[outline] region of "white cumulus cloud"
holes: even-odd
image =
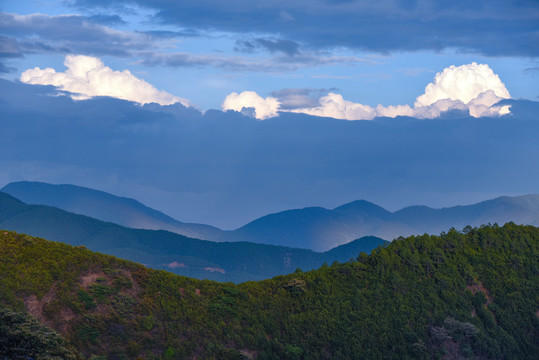
[[[444,112],[453,110],[457,110],[466,111],[469,107],[460,100],[441,99],[428,106],[413,107],[413,117],[420,118],[427,118],[432,119],[440,116]]]
[[[288,111],[324,117],[330,117],[349,120],[370,120],[376,117],[386,117],[407,116],[421,118],[438,118],[442,113],[453,110],[468,111],[471,116],[476,117],[504,115],[510,113],[509,105],[499,106],[493,106],[500,101],[510,98],[510,94],[497,74],[486,64],[479,64],[475,63],[459,66],[450,66],[435,76],[433,82],[427,85],[424,93],[417,97],[413,107],[406,105],[391,105],[386,107],[381,105],[374,107],[345,100],[341,95],[330,92],[326,95],[319,98],[318,106],[287,109],[281,109],[281,111]],[[253,92],[249,92],[250,95],[242,98],[241,106],[237,106],[234,110],[241,110],[241,107],[256,107],[258,103],[264,100]],[[258,102],[249,102],[256,97]],[[235,99],[238,94],[234,93],[228,96],[234,95]],[[274,114],[278,111],[278,107],[274,110]]]
[[[129,70],[116,71],[106,66],[99,58],[80,55],[68,55],[65,60],[66,72],[57,72],[51,68],[39,69],[41,68],[28,69],[21,74],[20,80],[25,83],[43,85],[53,85],[62,90],[72,93],[72,98],[78,100],[88,99],[97,96],[107,96],[135,102],[140,104],[155,103],[162,105],[169,105],[178,102],[185,106],[191,106],[190,102],[186,99],[178,97],[164,91],[157,90],[154,86],[143,80],[136,77]]]
[[[268,97],[264,98],[253,91],[245,91],[239,94],[235,92],[233,92],[226,97],[221,106],[223,111],[232,110],[240,112],[245,109],[254,109],[254,117],[261,120],[277,116],[280,104],[276,97]]]
[[[510,98],[509,92],[499,78],[487,64],[478,64],[474,62],[471,64],[463,65],[458,67],[451,66],[436,74],[434,81],[426,86],[425,93],[417,97],[414,107],[428,106],[433,104],[439,100],[447,99],[454,100],[459,100],[467,104],[484,92],[489,90],[493,91],[495,95],[501,98]]]
[[[414,116],[414,110],[408,105],[394,105],[396,106],[391,105],[387,107],[385,107],[379,104],[375,107],[376,112],[376,116],[382,117],[386,117],[407,116]]]
[[[473,99],[467,104],[470,112],[470,115],[476,117],[488,116],[501,115],[505,115],[510,113],[509,109],[510,107],[509,105],[499,106],[492,106],[506,97],[496,95],[495,91],[491,90],[487,90],[487,91],[480,93],[477,97]]]

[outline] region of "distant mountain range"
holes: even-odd
[[[308,270],[336,261],[344,262],[357,257],[360,252],[370,253],[376,246],[388,244],[384,240],[374,237],[365,237],[323,253],[288,247],[241,242],[214,242],[190,238],[171,232],[127,228],[110,222],[101,221],[87,216],[75,214],[54,207],[42,205],[28,205],[6,193],[0,192],[0,229],[11,230],[73,245],[83,245],[92,250],[139,262],[156,269],[164,269],[181,275],[204,279],[238,282],[265,279],[278,275],[291,273],[297,269]]]
[[[318,207],[290,210],[264,216],[236,230],[224,234],[223,240],[248,241],[278,245],[286,245],[302,248],[308,248],[318,251],[323,251],[363,236],[370,235],[390,240],[400,236],[416,235],[425,233],[438,234],[451,228],[461,229],[467,225],[476,226],[491,223],[503,224],[510,221],[520,224],[539,225],[539,195],[524,195],[526,196],[510,197],[504,196],[472,205],[435,209],[424,206],[410,206],[395,212],[390,212],[374,204],[362,200],[349,203],[331,210]]]
[[[161,212],[148,207],[133,199],[117,196],[104,192],[84,187],[66,184],[60,185],[54,185],[41,182],[31,182],[23,181],[8,184],[1,191],[5,192],[26,203],[53,206],[71,212],[95,218],[103,221],[112,222],[126,227],[142,229],[159,230],[166,230],[178,233],[189,237],[206,240],[218,238],[221,233],[220,229],[207,225],[187,223],[180,222]]]
[[[182,223],[156,210],[151,209],[132,199],[119,197],[103,192],[72,185],[54,185],[36,182],[16,182],[7,185],[1,190],[27,203],[48,205],[133,228],[158,229],[168,230],[190,237],[215,241],[245,241],[321,251],[325,251],[365,236],[374,236],[392,241],[395,237],[428,233],[437,234],[452,227],[460,229],[468,225],[475,226],[490,223],[504,223],[510,221],[520,224],[539,225],[539,195],[529,195],[514,197],[501,197],[471,205],[435,209],[424,206],[410,206],[395,212],[390,212],[379,206],[364,200],[355,201],[338,207],[332,210],[320,207],[313,207],[289,210],[264,216],[232,231],[224,231],[208,225]]]

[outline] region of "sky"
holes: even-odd
[[[344,0],[330,1],[148,1],[141,0],[97,1],[73,0],[49,1],[0,1],[2,18],[0,22],[2,77],[17,80],[23,71],[37,67],[65,71],[64,63],[66,55],[85,55],[98,58],[108,67],[117,71],[128,71],[162,91],[188,100],[200,110],[218,109],[229,94],[253,91],[263,98],[273,97],[285,102],[284,106],[312,106],[320,98],[331,92],[340,94],[345,100],[370,106],[412,105],[437,73],[452,65],[457,66],[473,63],[488,64],[508,88],[513,98],[536,99],[539,95],[538,79],[539,73],[539,5],[536,0],[502,1],[424,1],[418,0],[348,1]]]
[[[65,0],[54,1],[0,0],[0,77],[3,81],[0,107],[12,118],[3,120],[4,133],[20,142],[25,130],[33,140],[25,151],[10,149],[0,156],[4,170],[0,184],[21,180],[35,180],[84,185],[136,198],[183,221],[205,222],[231,229],[266,213],[299,206],[335,206],[364,197],[390,209],[421,202],[436,207],[483,200],[491,196],[539,191],[531,185],[536,174],[515,166],[525,159],[534,162],[537,148],[522,130],[535,131],[526,112],[539,100],[539,3],[535,0],[504,1],[354,0],[279,1]],[[501,134],[513,133],[515,138],[497,139],[505,144],[504,156],[488,138],[479,154],[490,167],[470,180],[451,184],[442,166],[469,169],[463,150],[480,151],[467,142],[471,134]],[[425,142],[418,134],[446,135],[465,150],[448,147],[436,160],[401,138],[396,143],[411,147],[404,152],[393,144],[396,128],[402,137]],[[514,174],[528,177],[529,182],[498,179],[485,187],[483,174],[495,174],[495,169],[511,160]],[[426,180],[414,178],[414,170],[426,164],[435,170],[425,191]],[[53,137],[73,147],[60,150],[74,154],[72,158],[54,148]],[[142,166],[150,166],[155,176],[140,175]],[[350,132],[365,141],[360,145],[345,136]],[[93,152],[102,163],[82,160]],[[148,123],[153,125],[145,137],[133,129],[146,129]],[[515,128],[507,132],[503,120],[511,119]],[[86,129],[91,116],[105,117]],[[406,181],[398,186],[390,176],[400,176]],[[72,114],[69,121],[51,120],[66,117],[59,110]],[[122,118],[117,112],[130,113],[132,123]],[[321,145],[333,148],[323,155],[318,152]],[[285,163],[281,167],[270,155],[274,153]],[[284,132],[278,137],[273,131],[277,128]],[[238,137],[233,130],[252,138]],[[46,129],[39,119],[48,119]],[[74,145],[67,137],[79,138]],[[466,136],[454,129],[469,131]],[[328,123],[318,117],[334,119]]]

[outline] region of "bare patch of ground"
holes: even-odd
[[[59,313],[54,319],[50,319],[47,315],[44,310],[45,307],[55,300],[56,294],[53,286],[41,299],[38,299],[36,295],[33,294],[23,299],[27,311],[42,323],[52,328],[57,329],[60,333],[65,334],[69,333],[70,327],[69,322],[76,316],[70,308],[62,308]]]
[[[484,294],[487,300],[487,305],[488,305],[493,302],[493,298],[492,297],[481,281],[478,281],[473,284],[466,287],[468,289],[475,295],[476,293],[481,292]]]
[[[80,277],[79,281],[84,289],[88,289],[90,285],[94,284],[97,280],[97,279],[105,277],[105,274],[101,271],[97,272],[91,272]]]
[[[245,358],[250,360],[252,359],[256,359],[258,354],[259,353],[253,350],[245,349],[243,349],[239,351],[241,355],[245,357]]]
[[[490,310],[488,306],[493,302],[493,298],[490,294],[488,290],[486,289],[481,281],[477,280],[472,285],[468,285],[466,288],[470,290],[474,295],[479,292],[481,292],[485,295],[487,302],[486,304],[482,305],[486,310],[492,314],[495,323],[497,323],[497,321],[496,317],[492,311]],[[473,309],[471,315],[473,317],[477,316],[477,314],[476,309]]]
[[[134,278],[131,272],[127,270],[122,270],[122,274],[128,278],[131,282],[132,283],[132,287],[128,289],[124,289],[123,292],[132,297],[136,297],[140,294],[141,288],[137,281]]]

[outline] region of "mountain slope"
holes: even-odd
[[[240,241],[324,251],[365,236],[374,236],[386,239],[424,233],[437,234],[451,227],[460,229],[468,225],[476,226],[488,223],[504,223],[510,221],[521,224],[539,225],[539,195],[528,195],[516,197],[501,197],[472,205],[435,209],[424,206],[411,206],[395,212],[390,212],[377,205],[364,200],[354,201],[331,210],[320,207],[312,207],[288,210],[261,217],[233,231],[224,231],[208,225],[181,223],[156,210],[147,207],[132,199],[118,197],[107,193],[73,185],[53,185],[36,182],[15,182],[3,187],[7,192],[27,203],[48,205],[102,220],[116,223],[126,227],[167,230],[198,239],[235,242]]]
[[[467,229],[466,234],[451,230],[441,236],[420,236],[395,241],[386,247],[376,249],[371,255],[361,254],[357,261],[327,266],[308,272],[299,272],[259,282],[248,282],[237,285],[203,281],[182,277],[76,247],[8,232],[0,232],[0,304],[18,311],[28,311],[43,323],[58,331],[85,356],[105,356],[110,359],[196,359],[364,359],[533,359],[539,352],[539,321],[537,310],[539,299],[539,257],[539,228],[509,224],[502,227],[488,226]]]
[[[372,235],[386,239],[424,233],[437,234],[451,227],[460,229],[468,225],[475,226],[488,223],[504,223],[511,221],[521,224],[539,225],[539,195],[527,195],[516,197],[501,197],[472,205],[435,209],[424,206],[412,206],[392,213],[376,205],[366,201],[357,201],[329,210],[324,208],[316,207],[284,211],[259,218],[236,230],[223,233],[222,239],[231,241],[237,240],[313,249],[317,251],[324,251],[357,238]]]
[[[318,207],[286,211],[264,217],[224,236],[221,230],[207,225],[182,223],[156,210],[147,207],[135,200],[116,196],[108,193],[74,185],[55,185],[39,182],[22,181],[9,183],[1,190],[26,203],[52,206],[71,212],[132,228],[172,231],[186,236],[204,240],[249,241],[260,243],[276,244],[273,239],[281,239],[278,245],[311,249],[329,249],[333,246],[328,246],[329,239],[345,239],[346,241],[339,240],[335,246],[362,237],[353,235],[357,233],[353,228],[364,227],[366,221],[372,222],[374,213],[384,218],[390,213],[380,207],[365,201],[357,201],[337,208],[334,212]]]
[[[388,243],[381,239],[367,239],[365,245],[360,238],[342,251],[327,254],[314,252],[310,250],[242,242],[229,242],[219,243],[189,238],[181,235],[165,231],[158,231],[127,228],[88,217],[67,212],[50,206],[34,205],[27,205],[7,194],[0,192],[0,228],[21,232],[73,245],[83,245],[93,250],[140,262],[154,268],[168,270],[178,274],[199,278],[238,282],[250,280],[257,280],[291,272],[298,268],[309,270],[319,266],[325,262],[344,261],[357,257],[360,251],[369,252],[374,248]]]
[[[209,240],[217,238],[222,230],[208,225],[187,223],[180,222],[158,211],[148,207],[133,199],[117,196],[104,192],[88,188],[72,185],[55,185],[39,182],[20,181],[8,184],[0,190],[26,203],[53,206],[71,212],[88,216],[104,221],[111,222],[124,226],[132,228],[158,230],[166,230],[174,232],[190,237]]]

